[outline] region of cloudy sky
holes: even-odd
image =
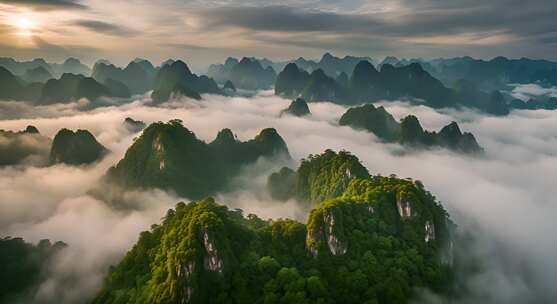
[[[244,0],[109,0],[0,0],[0,56],[11,56],[26,59],[37,57],[58,61],[70,56],[76,56],[89,63],[99,58],[107,58],[118,63],[124,63],[136,57],[144,57],[157,63],[171,57],[186,59],[195,66],[203,66],[216,61],[221,61],[228,56],[253,56],[285,59],[301,56],[315,58],[327,51],[337,55],[353,54],[381,58],[387,55],[403,57],[442,57],[468,55],[476,57],[487,58],[498,56],[557,59],[557,24],[555,20],[557,8],[553,0],[453,0],[377,0],[373,1],[357,0]]]

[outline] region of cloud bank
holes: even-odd
[[[486,151],[485,157],[475,158],[455,154],[446,150],[436,150],[407,153],[397,144],[382,144],[372,134],[336,125],[346,108],[328,103],[310,103],[312,116],[305,118],[286,116],[279,118],[279,112],[291,102],[263,92],[252,98],[212,96],[206,95],[202,101],[178,100],[157,108],[144,106],[142,99],[126,105],[105,107],[83,112],[70,107],[57,113],[54,109],[43,108],[34,114],[32,110],[16,119],[0,120],[0,129],[18,130],[29,124],[35,125],[42,133],[52,137],[61,127],[88,129],[113,153],[96,165],[78,168],[56,166],[48,168],[0,169],[0,189],[4,195],[0,199],[0,234],[20,236],[33,241],[45,238],[67,242],[70,246],[60,260],[57,275],[40,287],[43,298],[60,293],[69,304],[93,295],[109,265],[116,262],[137,239],[139,232],[158,222],[168,208],[183,198],[158,191],[130,194],[130,199],[138,202],[143,208],[133,212],[115,211],[86,194],[106,169],[120,159],[137,134],[129,134],[122,126],[123,119],[128,116],[148,123],[178,118],[201,139],[210,142],[221,128],[230,128],[243,140],[252,138],[263,128],[274,127],[286,141],[294,161],[291,166],[296,167],[300,159],[327,149],[347,150],[358,156],[372,174],[395,174],[420,180],[442,202],[462,231],[476,236],[475,242],[465,249],[466,253],[477,258],[485,268],[463,283],[470,291],[461,303],[548,303],[557,296],[553,283],[557,277],[557,265],[553,262],[557,249],[557,236],[551,233],[557,226],[554,216],[557,212],[554,189],[557,178],[557,111],[515,111],[506,117],[485,116],[469,111],[435,111],[426,107],[391,102],[383,104],[397,119],[411,113],[418,116],[426,129],[438,129],[455,119],[463,130],[472,132]],[[241,190],[218,194],[219,201],[235,208],[243,208],[245,213],[255,213],[265,218],[290,217],[305,220],[306,213],[291,202],[280,204],[270,201],[263,189],[268,173],[278,168],[282,163],[262,160],[244,171],[235,181]],[[76,285],[67,289],[68,277]]]

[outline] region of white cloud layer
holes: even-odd
[[[532,98],[540,96],[553,97],[557,97],[557,87],[553,87],[545,88],[537,84],[519,84],[512,90],[511,95],[515,98],[525,101],[527,101]]]
[[[90,297],[99,286],[108,265],[116,262],[137,239],[139,232],[158,222],[168,208],[180,200],[173,195],[156,191],[132,194],[144,207],[141,211],[127,212],[115,211],[86,194],[109,166],[119,160],[136,135],[127,133],[121,125],[124,118],[128,116],[148,123],[178,118],[201,139],[211,141],[221,128],[230,128],[243,140],[253,138],[262,128],[275,127],[287,143],[296,166],[300,159],[330,148],[335,150],[346,149],[359,157],[372,174],[395,174],[420,180],[443,204],[463,231],[472,231],[478,238],[476,244],[467,249],[488,265],[487,269],[466,283],[473,291],[465,302],[506,303],[542,302],[557,297],[553,284],[557,278],[557,264],[553,262],[557,249],[556,222],[557,207],[555,187],[557,180],[557,111],[515,111],[506,117],[483,116],[473,112],[437,112],[422,106],[412,106],[402,103],[384,103],[388,110],[398,119],[410,113],[419,117],[425,128],[437,130],[455,119],[463,131],[471,131],[486,150],[485,158],[473,158],[442,150],[425,151],[401,154],[402,148],[395,144],[381,144],[372,134],[337,125],[337,121],[345,110],[342,106],[326,103],[309,104],[313,115],[307,118],[279,117],[279,112],[290,103],[265,91],[254,98],[207,96],[201,101],[181,100],[162,108],[145,107],[140,100],[128,105],[101,108],[85,112],[70,109],[58,112],[42,109],[40,115],[31,115],[33,110],[17,119],[0,120],[0,129],[19,130],[29,124],[35,125],[42,133],[52,137],[61,127],[89,129],[113,153],[94,166],[78,168],[55,166],[50,168],[0,169],[0,235],[21,236],[31,241],[47,238],[64,241],[70,245],[61,259],[57,275],[41,287],[41,297],[56,294],[69,303]],[[235,181],[242,186],[240,191],[218,195],[219,201],[264,217],[291,217],[303,220],[306,213],[291,202],[282,205],[270,201],[263,190],[267,174],[278,167],[277,163],[260,161]],[[66,277],[75,277],[75,288],[62,288]]]

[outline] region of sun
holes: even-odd
[[[21,30],[29,30],[33,28],[34,24],[32,21],[27,18],[19,18],[16,22],[16,26]]]
[[[28,36],[33,36],[33,33],[36,28],[36,24],[30,19],[26,17],[22,17],[15,19],[13,22],[14,27],[17,29],[17,34],[21,36],[25,36],[30,37]]]

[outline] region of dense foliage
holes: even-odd
[[[53,244],[48,240],[42,240],[36,245],[26,243],[22,238],[8,238],[0,238],[0,283],[0,303],[14,303],[17,299],[21,300],[27,296],[32,296],[37,286],[44,278],[52,258],[62,249],[67,246],[61,242]]]
[[[307,225],[291,220],[264,221],[253,215],[243,216],[241,210],[231,210],[208,199],[187,204],[179,203],[174,210],[169,210],[161,225],[154,225],[151,230],[141,233],[139,240],[119,264],[112,268],[94,303],[407,303],[417,288],[428,288],[434,292],[448,293],[451,282],[450,233],[452,226],[447,214],[431,194],[423,189],[422,183],[390,177],[370,177],[365,168],[357,164],[357,159],[346,152],[336,153],[327,150],[321,157],[315,156],[306,161],[298,175],[314,176],[313,181],[331,189],[323,189],[309,194],[325,199],[310,213]],[[346,170],[353,170],[354,174],[350,179],[339,178],[336,173]]]
[[[371,104],[367,104],[359,107],[354,107],[347,110],[340,119],[339,124],[345,126],[350,126],[356,129],[363,129],[371,132],[381,139],[388,142],[397,142],[409,146],[421,148],[434,147],[442,147],[465,153],[480,153],[483,151],[472,134],[467,132],[462,133],[457,123],[453,122],[444,127],[438,132],[430,132],[423,129],[417,117],[410,115],[402,119],[400,123],[395,120],[382,106],[377,108]]]
[[[367,104],[360,107],[353,107],[348,109],[342,116],[339,121],[340,126],[350,126],[356,129],[363,129],[371,132],[381,139],[387,141],[396,141],[400,133],[400,125],[391,114],[387,112],[383,106],[377,107],[377,108],[372,104]]]
[[[208,144],[200,140],[178,120],[174,120],[167,123],[154,123],[145,129],[142,134],[127,151],[125,156],[115,167],[111,168],[107,174],[108,182],[128,188],[132,187],[157,188],[173,190],[180,195],[191,198],[201,198],[223,189],[227,181],[239,171],[242,166],[255,162],[260,157],[267,157],[283,155],[288,155],[288,150],[286,144],[275,129],[264,129],[254,139],[244,142],[237,140],[230,129],[225,129],[220,132],[214,141]]]
[[[62,163],[73,165],[77,165],[90,164],[101,159],[108,151],[104,146],[100,144],[90,132],[86,130],[81,130],[74,131],[66,129],[61,129],[56,135],[53,140],[50,155],[50,160],[51,164]]]
[[[298,201],[310,204],[315,204],[331,198],[336,197],[343,193],[348,185],[350,180],[354,178],[369,178],[369,173],[365,167],[360,163],[357,157],[345,151],[337,153],[331,150],[327,150],[319,155],[310,155],[307,159],[303,159],[299,167],[295,173],[287,168],[284,168],[276,174],[271,175],[268,181],[268,188],[273,198],[285,200],[292,197],[297,199]],[[290,184],[291,188],[287,188]]]

